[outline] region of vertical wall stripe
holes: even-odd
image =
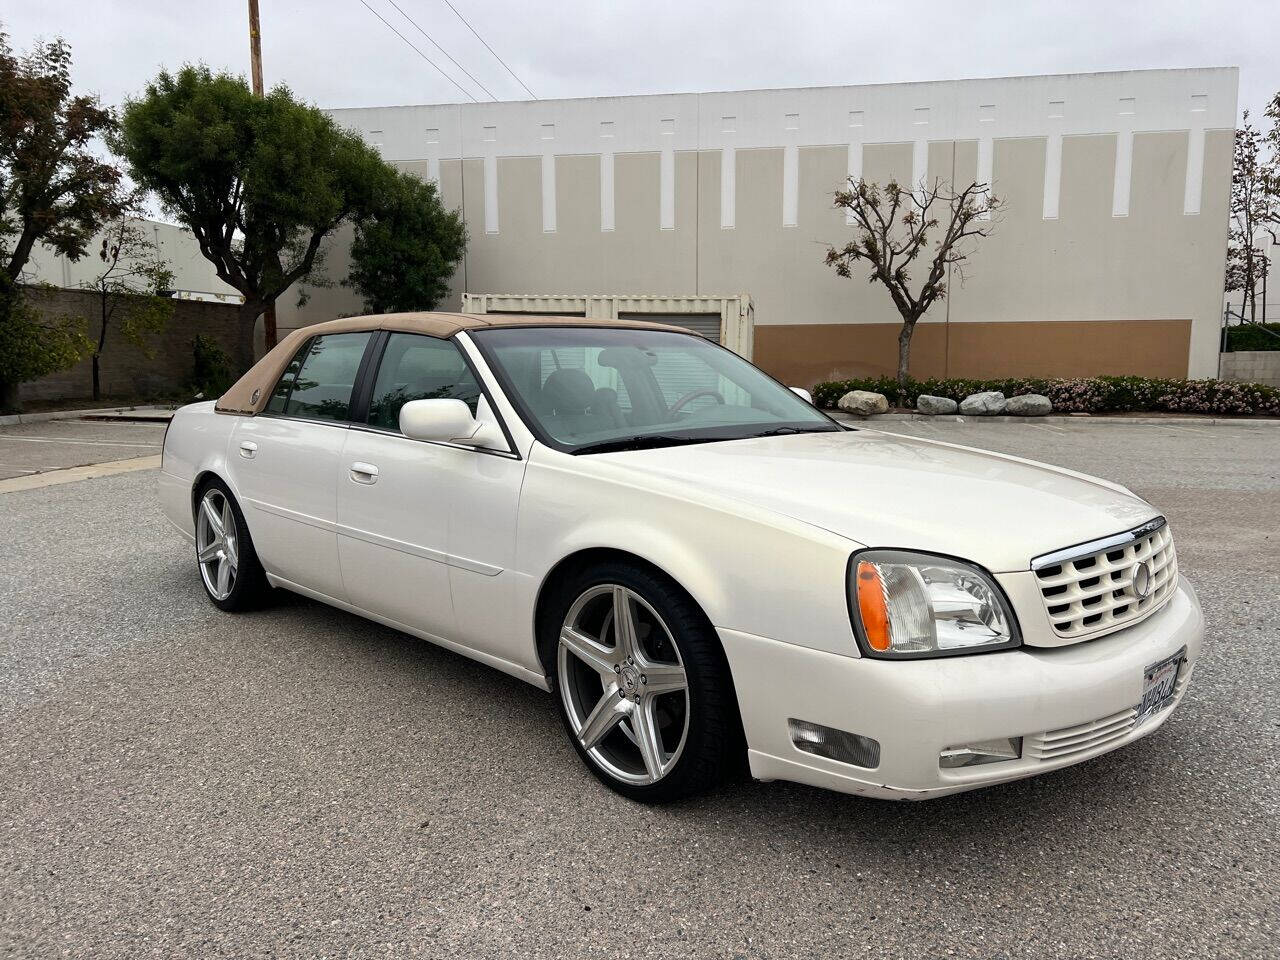
[[[1045,164],[1042,215],[1043,219],[1057,219],[1059,215],[1062,153],[1062,134],[1054,132],[1048,135],[1046,142]]]
[[[1115,218],[1128,216],[1129,212],[1132,165],[1133,129],[1121,129],[1116,136],[1116,148],[1112,214]]]
[[[428,159],[428,179],[432,182],[436,184],[438,190],[440,186],[440,162],[438,156],[433,156]]]
[[[485,233],[490,234],[497,234],[499,230],[498,203],[497,170],[497,157],[493,154],[487,154],[483,159],[484,201],[484,215]]]
[[[556,232],[556,179],[555,166],[556,162],[554,153],[544,153],[541,160],[542,223],[544,232]]]
[[[674,148],[669,147],[662,149],[660,156],[660,228],[664,230],[673,230],[675,226],[675,179]]]
[[[791,143],[784,146],[783,161],[782,220],[784,227],[797,226],[798,206],[798,145]]]
[[[911,186],[912,190],[918,187],[927,179],[928,171],[928,140],[916,140],[913,145],[913,164]]]
[[[612,152],[600,154],[600,201],[601,223],[600,228],[602,232],[612,232],[615,228],[614,156]]]
[[[847,175],[848,179],[855,182],[862,179],[863,157],[863,145],[861,141],[855,141],[848,144]],[[846,210],[845,219],[846,224],[851,224],[855,222],[852,212]]]
[[[721,229],[734,229],[736,225],[736,151],[734,147],[730,146],[722,149],[721,154],[720,197]]]
[[[1203,126],[1195,126],[1188,131],[1188,141],[1187,160],[1184,191],[1184,215],[1198,215],[1201,210],[1201,202],[1205,141],[1205,131]]]
[[[991,137],[983,137],[978,140],[977,181],[987,185],[994,195],[995,191],[993,180],[993,141]],[[990,210],[984,210],[980,215],[980,219],[990,219]]]

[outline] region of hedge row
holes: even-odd
[[[813,390],[815,405],[834,409],[840,397],[850,390],[865,390],[884,394],[892,407],[913,408],[919,394],[948,397],[959,401],[971,394],[983,391],[1000,391],[1007,397],[1033,393],[1045,395],[1052,401],[1055,411],[1097,413],[1159,411],[1190,413],[1247,415],[1254,414],[1280,415],[1280,389],[1260,384],[1213,380],[1187,380],[1138,377],[1102,377],[1071,379],[1018,378],[989,380],[967,379],[945,379],[911,380],[901,389],[894,378],[883,378],[820,382]]]
[[[1247,323],[1228,327],[1227,332],[1228,349],[1233,352],[1240,351],[1280,351],[1280,323]]]

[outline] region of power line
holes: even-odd
[[[531,98],[535,100],[539,99],[502,59],[457,9],[450,0],[443,0],[446,4],[473,34],[520,85]]]
[[[491,99],[497,101],[497,97],[469,72],[436,41],[393,0],[387,0],[411,25],[429,41],[458,69],[482,90]]]
[[[478,102],[474,96],[459,84],[440,67],[399,31],[364,0],[358,1],[421,57],[452,84],[474,102]]]

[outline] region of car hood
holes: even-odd
[[[996,572],[1027,570],[1033,556],[1127,530],[1157,515],[1153,507],[1120,485],[1056,467],[956,445],[870,430],[788,435],[594,455],[624,469],[634,479],[637,471],[681,487],[684,495],[696,500],[700,490],[744,501],[833,532],[865,546],[924,550],[968,559]]]

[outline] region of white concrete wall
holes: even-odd
[[[459,292],[514,293],[712,295],[747,293],[755,302],[757,325],[892,323],[897,319],[883,289],[837,279],[821,262],[822,242],[842,242],[849,230],[829,199],[847,175],[910,182],[924,176],[987,180],[1008,205],[996,234],[968,267],[968,279],[925,322],[1190,321],[1187,372],[1207,377],[1216,371],[1237,72],[1231,68],[1147,71],[847,87],[571,100],[335,110],[333,116],[377,145],[386,158],[439,184],[446,203],[464,211],[472,240],[447,307],[457,308]],[[361,309],[349,290],[320,290],[302,312],[282,303],[282,328]],[[331,258],[331,271],[341,269],[341,240]]]
[[[189,231],[179,226],[151,220],[140,220],[139,222],[157,244],[161,256],[167,260],[174,275],[174,289],[184,296],[238,303],[241,299],[236,290],[217,278],[212,264],[201,254],[194,238]],[[43,245],[36,245],[27,267],[28,282],[41,283],[72,289],[90,285],[102,267],[98,254],[102,238],[100,233],[89,244],[85,255],[75,262]]]

